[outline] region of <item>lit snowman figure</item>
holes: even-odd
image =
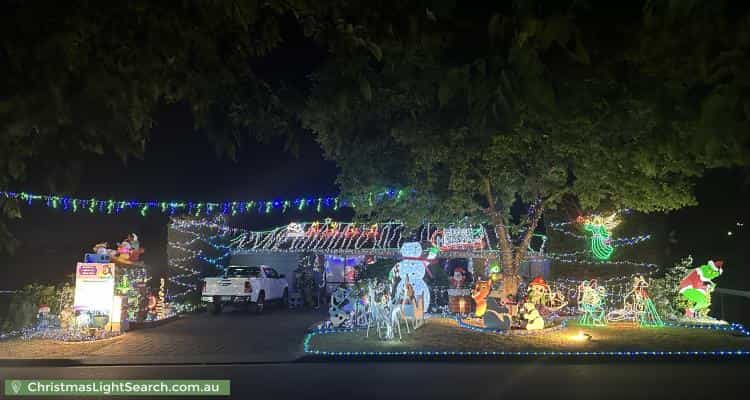
[[[437,248],[431,249],[425,258],[422,254],[422,245],[418,242],[407,242],[402,245],[400,252],[403,259],[394,267],[398,272],[400,280],[396,289],[396,293],[400,296],[405,292],[405,288],[407,277],[414,290],[415,297],[423,296],[425,313],[429,309],[430,301],[430,291],[423,279],[428,265],[437,255]]]

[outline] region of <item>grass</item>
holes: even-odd
[[[314,336],[309,343],[311,349],[327,351],[390,351],[394,352],[407,351],[551,351],[711,351],[750,350],[750,338],[736,336],[729,332],[699,329],[673,327],[651,328],[640,328],[631,326],[579,327],[572,320],[565,329],[534,335],[506,336],[474,331],[458,327],[454,320],[442,318],[433,318],[428,320],[424,326],[411,334],[404,335],[401,341],[381,341],[371,330],[369,338],[365,338],[365,332],[350,332]],[[592,335],[591,341],[574,340],[579,331]]]

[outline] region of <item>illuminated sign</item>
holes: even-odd
[[[115,264],[111,263],[78,263],[76,269],[76,281],[74,301],[74,306],[77,310],[96,311],[108,314],[112,313],[115,282]]]
[[[286,233],[286,238],[300,238],[305,236],[305,234],[302,225],[298,223],[294,222],[292,222],[287,226]]]
[[[431,241],[436,246],[442,251],[455,250],[480,250],[484,248],[484,232],[482,227],[476,228],[446,228],[435,232],[432,236]]]

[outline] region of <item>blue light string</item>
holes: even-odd
[[[33,205],[35,200],[50,208],[57,209],[61,204],[63,210],[68,211],[72,208],[72,212],[77,212],[81,209],[87,209],[93,213],[97,208],[100,213],[117,214],[124,210],[132,209],[139,210],[144,217],[149,210],[156,210],[169,215],[174,215],[178,213],[201,214],[212,215],[217,208],[222,215],[234,215],[250,212],[254,204],[260,213],[268,213],[274,210],[288,211],[290,205],[295,205],[295,209],[302,212],[305,208],[315,206],[315,211],[320,212],[326,210],[338,211],[342,207],[352,208],[356,205],[353,201],[336,196],[327,196],[316,198],[297,198],[293,200],[245,201],[199,202],[191,201],[170,201],[104,200],[75,198],[68,196],[33,194],[28,192],[0,191],[0,198],[23,201],[26,205]],[[384,192],[371,193],[363,198],[373,198],[375,202],[390,200],[401,201],[404,191],[387,188]]]
[[[342,329],[319,329],[308,332],[303,343],[303,351],[307,354],[326,356],[358,357],[367,356],[407,357],[414,356],[457,356],[461,357],[512,356],[593,356],[622,357],[626,356],[649,357],[678,356],[750,356],[750,350],[686,351],[329,351],[312,349],[310,342],[314,336],[356,331],[350,328]],[[750,332],[741,324],[733,323],[728,326],[724,325],[699,325],[668,323],[667,326],[697,329],[708,329],[726,331],[736,331],[745,336],[750,336]]]

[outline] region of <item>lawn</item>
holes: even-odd
[[[750,351],[750,338],[723,331],[674,327],[650,328],[640,328],[631,326],[579,327],[572,321],[564,329],[533,335],[501,335],[475,331],[459,327],[455,320],[443,318],[430,318],[421,329],[409,335],[405,335],[401,341],[381,341],[371,330],[369,338],[365,338],[365,332],[345,332],[313,336],[309,342],[309,350],[340,352],[392,352],[415,351],[446,351],[465,352],[504,351],[508,352],[527,351],[584,351],[588,352],[631,351]],[[591,335],[591,340],[581,340],[575,338],[580,331]]]

